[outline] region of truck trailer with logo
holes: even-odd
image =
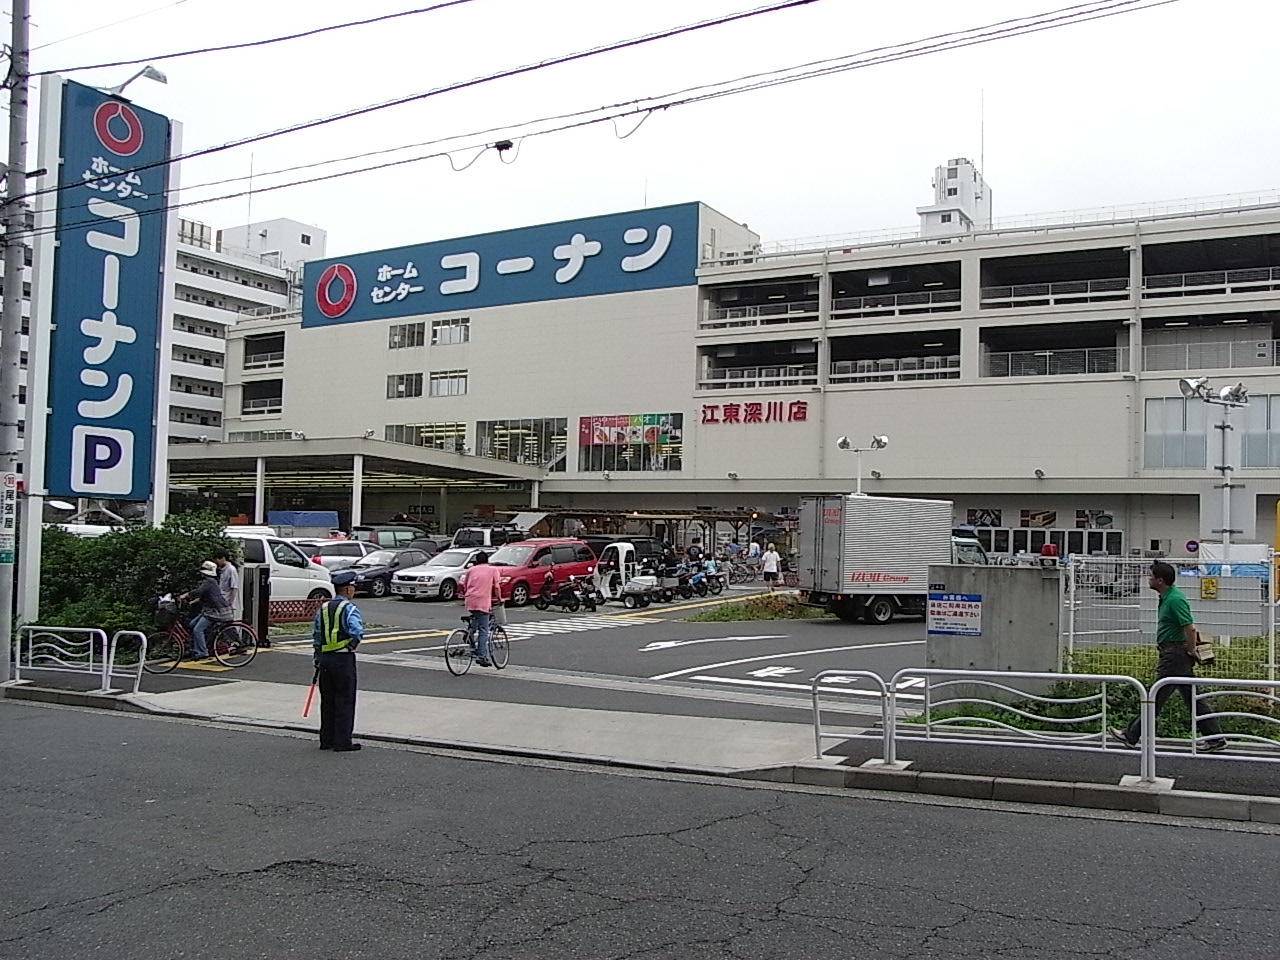
[[[895,616],[924,616],[929,589],[928,570],[930,564],[987,563],[987,556],[976,539],[953,536],[953,505],[950,501],[847,495],[802,497],[800,507],[798,568],[800,601],[821,607],[848,622],[887,623]]]

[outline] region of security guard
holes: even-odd
[[[359,609],[351,600],[355,592],[356,572],[344,570],[334,573],[332,578],[337,597],[323,605],[317,613],[313,625],[314,662],[317,669],[321,702],[320,749],[341,752],[360,750],[361,744],[351,742],[356,702],[357,676],[355,650],[363,637],[363,623]]]

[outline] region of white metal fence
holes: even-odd
[[[1072,557],[1065,570],[1063,633],[1064,668],[1150,677],[1154,669],[1158,595],[1147,586],[1151,559],[1108,557]],[[1221,577],[1219,565],[1192,560],[1167,560],[1178,572],[1178,587],[1187,595],[1198,630],[1214,642],[1217,662],[1211,672],[1225,676],[1264,680],[1276,680],[1277,578],[1268,574],[1275,564],[1271,557],[1265,570],[1250,566],[1235,566],[1233,576]]]
[[[1139,681],[1127,675],[1048,673],[902,668],[889,681],[868,670],[825,670],[813,677],[811,689],[816,756],[822,755],[824,741],[859,739],[854,734],[823,728],[821,692],[831,693],[830,678],[843,676],[868,685],[879,699],[881,763],[895,765],[903,742],[928,742],[1132,754],[1130,749],[1108,738],[1109,728],[1131,718],[1109,716],[1108,695],[1120,687],[1134,691],[1140,723],[1139,775],[1141,782],[1155,782],[1157,757],[1200,755],[1207,739],[1194,731],[1174,749],[1174,741],[1158,739],[1155,696],[1163,687],[1191,685],[1198,719],[1237,719],[1247,728],[1223,731],[1229,751],[1212,754],[1212,759],[1280,763],[1280,687],[1269,681],[1228,678],[1165,678],[1148,689]],[[1059,684],[1097,689],[1089,694],[1073,689],[1065,695],[1050,696],[1046,691]],[[1030,721],[1025,727],[1000,719],[1000,715]],[[1070,725],[1089,729],[1068,731],[1054,728]]]
[[[41,671],[80,674],[98,677],[100,693],[113,692],[112,680],[117,678],[131,680],[133,693],[138,693],[146,654],[147,641],[145,635],[136,631],[119,631],[108,640],[104,630],[93,628],[77,628],[30,625],[21,627],[13,646],[14,677],[18,682],[24,679],[23,672]]]

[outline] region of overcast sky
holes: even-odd
[[[254,196],[253,220],[288,217],[327,228],[331,255],[655,205],[700,200],[759,231],[767,242],[820,235],[851,235],[914,224],[916,206],[930,201],[932,169],[951,157],[980,155],[980,102],[985,95],[985,176],[992,188],[996,217],[1280,188],[1273,65],[1280,6],[1275,0],[1181,0],[1155,9],[655,113],[628,138],[634,119],[528,139],[510,165],[490,150],[460,174],[444,158]],[[185,149],[195,149],[566,53],[764,4],[766,0],[477,0],[455,8],[262,48],[158,62],[170,83],[134,82],[129,97],[185,123]],[[259,172],[595,107],[1067,6],[1068,0],[820,0],[811,4],[376,113],[188,162],[181,173],[187,185],[246,175],[252,163]],[[428,0],[112,0],[33,0],[33,70],[46,70],[262,38],[430,4]],[[242,197],[187,209],[183,215],[221,228],[245,222],[250,204]],[[94,86],[121,82],[130,67],[68,74]],[[148,10],[137,19],[71,39],[71,35]],[[307,175],[259,176],[259,186]],[[244,186],[230,183],[199,195],[236,192]]]

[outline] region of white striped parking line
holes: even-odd
[[[659,623],[664,621],[652,618],[594,616],[596,617],[577,617],[554,620],[508,624],[504,628],[509,640],[514,641],[531,639],[539,637],[625,627],[634,625]],[[417,653],[434,652],[443,649],[443,644],[425,647],[401,649],[394,653]]]

